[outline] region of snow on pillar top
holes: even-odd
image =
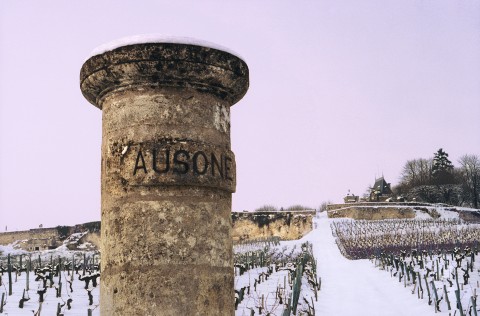
[[[92,51],[87,59],[97,55],[100,55],[106,52],[111,51],[117,48],[124,46],[139,44],[154,43],[166,43],[181,44],[199,46],[211,48],[218,50],[227,52],[243,60],[244,60],[241,56],[232,50],[226,47],[210,42],[189,37],[184,37],[172,36],[156,34],[145,34],[143,35],[136,35],[122,38],[118,39],[112,41],[101,45],[97,47]]]
[[[80,74],[80,86],[85,99],[102,110],[102,100],[110,92],[120,89],[143,86],[153,86],[191,89],[212,94],[228,102],[232,105],[239,101],[245,94],[249,85],[249,72],[247,64],[236,54],[215,44],[188,38],[149,36],[135,36],[114,41],[101,46],[94,50],[91,57],[83,64]]]

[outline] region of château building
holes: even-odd
[[[371,202],[383,202],[392,197],[393,193],[391,189],[391,184],[386,182],[383,176],[375,180],[375,182],[372,188],[371,188],[369,200]]]

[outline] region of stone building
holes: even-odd
[[[343,199],[345,204],[350,203],[355,203],[359,202],[359,196],[356,195],[352,193],[350,193],[350,189],[347,194]]]
[[[370,194],[369,201],[374,202],[383,202],[392,197],[393,193],[391,189],[391,184],[386,182],[386,181],[383,176],[375,180],[375,184],[371,188]]]

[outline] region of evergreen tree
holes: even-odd
[[[455,183],[454,182],[453,169],[454,167],[452,163],[448,158],[448,154],[441,148],[434,154],[432,170],[432,176],[434,180],[434,183],[438,185]]]

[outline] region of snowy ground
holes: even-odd
[[[312,242],[314,251],[318,264],[318,273],[322,280],[322,287],[315,308],[318,315],[346,316],[353,315],[359,316],[430,315],[435,313],[433,307],[429,306],[425,301],[419,300],[400,284],[394,281],[384,273],[375,268],[373,263],[368,260],[349,260],[342,256],[336,244],[329,226],[330,219],[326,219],[326,213],[321,213],[317,223],[317,228],[303,239]]]
[[[71,274],[66,271],[62,271],[61,280],[58,276],[53,278],[54,284],[50,287],[48,281],[43,301],[40,307],[38,290],[44,289],[42,280],[36,281],[34,272],[30,272],[29,277],[29,291],[25,291],[25,296],[28,300],[24,302],[24,307],[19,309],[19,303],[27,286],[27,277],[26,272],[22,272],[18,277],[12,272],[12,295],[8,295],[8,275],[5,271],[0,277],[0,300],[3,293],[5,294],[6,303],[0,315],[34,315],[40,308],[40,312],[36,315],[56,315],[59,302],[61,306],[60,311],[66,315],[89,315],[87,310],[91,309],[91,316],[100,315],[99,306],[99,286],[94,287],[90,281],[88,288],[93,298],[92,304],[90,304],[87,290],[85,288],[86,282],[79,280],[79,274],[74,274],[73,279]],[[75,244],[86,233],[75,233],[68,237],[61,246],[53,250],[37,251],[30,253],[17,248],[15,245],[23,241],[18,241],[6,246],[0,246],[0,252],[3,257],[9,254],[12,256],[12,263],[19,265],[18,259],[20,255],[23,255],[23,266],[26,267],[27,261],[32,260],[32,270],[40,260],[43,266],[52,263],[57,264],[60,257],[64,263],[75,260],[75,266],[85,261],[90,262],[92,266],[98,263],[99,257],[98,251],[87,251],[69,250],[67,246],[70,244]],[[62,284],[61,294],[58,298],[56,292],[60,280]],[[69,310],[66,302],[71,299],[71,307]],[[6,267],[7,260],[1,260],[4,262],[0,266]],[[84,244],[79,247],[81,249],[89,246]],[[79,273],[83,275],[83,269],[79,269]],[[71,289],[68,282],[69,280],[72,285]],[[86,275],[90,274],[86,271]],[[101,278],[97,278],[98,282]]]
[[[42,303],[40,315],[49,316],[57,315],[57,307],[59,302],[62,305],[61,310],[64,315],[79,316],[84,316],[88,315],[88,309],[92,310],[92,316],[96,316],[100,315],[99,300],[99,287],[92,287],[90,282],[89,288],[93,297],[93,304],[89,306],[89,300],[87,292],[85,289],[85,283],[79,280],[77,275],[72,283],[72,293],[65,280],[68,276],[63,272],[63,284],[61,297],[57,298],[55,285],[52,287],[47,286],[44,296],[44,302]],[[13,292],[11,296],[5,295],[7,302],[3,309],[3,311],[0,315],[19,316],[34,315],[39,309],[40,305],[37,290],[44,287],[41,281],[36,282],[34,273],[30,272],[30,289],[24,297],[31,298],[24,303],[23,309],[19,308],[19,304],[26,286],[26,273],[24,273],[15,281],[15,277],[13,277]],[[8,294],[8,285],[4,284],[9,281],[6,272],[2,277],[3,284],[0,288],[0,299],[3,292]],[[72,298],[71,309],[67,309],[66,302]],[[55,283],[57,283],[58,278],[55,278]]]
[[[301,301],[304,296],[308,302],[314,306],[316,315],[346,316],[431,315],[436,314],[433,304],[428,306],[428,297],[420,299],[394,277],[392,278],[390,272],[381,270],[370,260],[349,260],[341,255],[331,231],[330,224],[333,219],[328,219],[325,211],[314,220],[314,230],[302,239],[294,241],[283,241],[278,248],[299,248],[303,243],[308,242],[313,244],[313,253],[317,261],[317,274],[321,279],[321,289],[318,293],[318,301],[315,301],[313,293],[306,281],[302,283]],[[99,315],[99,296],[98,287],[91,290],[94,297],[93,305],[89,305],[87,293],[84,287],[86,283],[77,280],[73,284],[73,292],[66,291],[64,286],[61,298],[55,298],[55,288],[47,288],[46,301],[42,305],[42,315],[56,315],[57,304],[65,302],[69,298],[73,299],[71,310],[67,310],[65,305],[62,309],[65,315],[87,315],[87,309],[93,309],[93,315]],[[285,288],[287,298],[290,290],[287,284],[288,273],[284,271],[278,271],[269,280],[258,285],[256,295],[241,303],[235,314],[240,315],[250,315],[252,309],[259,315],[257,307],[263,295],[267,307],[262,314],[283,315],[283,306],[275,301],[275,292],[279,288]],[[14,283],[14,292],[12,296],[7,296],[7,304],[2,315],[33,315],[32,311],[37,311],[39,306],[37,288],[42,285],[35,281],[32,273],[29,295],[31,299],[26,302],[23,311],[17,307],[25,286],[25,272]],[[250,271],[241,277],[236,277],[235,287],[251,283],[252,278],[264,272],[267,268],[260,268]],[[456,302],[452,301],[452,311],[448,312],[444,307],[439,315],[454,315]],[[0,296],[8,291],[8,286],[2,285],[0,289]],[[6,273],[2,278],[4,285],[8,279]],[[478,272],[477,267],[473,273],[478,279]],[[8,253],[8,248],[4,247],[3,251]]]
[[[441,312],[435,312],[434,305],[429,305],[425,288],[423,299],[418,299],[416,290],[412,295],[412,286],[405,287],[403,281],[399,283],[397,277],[392,277],[390,272],[380,270],[373,261],[367,259],[357,260],[349,260],[342,256],[336,244],[329,225],[335,219],[328,219],[326,213],[321,213],[318,219],[315,219],[314,230],[302,239],[294,241],[282,241],[279,247],[296,245],[298,247],[307,241],[313,244],[313,253],[317,260],[317,273],[321,280],[321,289],[318,295],[318,301],[312,300],[316,315],[348,316],[352,315],[361,316],[431,315],[435,314],[444,315],[459,315],[458,309],[455,313],[455,299],[449,294],[452,307],[452,311],[447,311],[443,299]],[[258,306],[262,293],[272,301],[276,286],[282,287],[285,275],[279,274],[278,279],[272,279],[269,284],[260,284],[264,287],[258,289],[250,303],[244,302],[239,305],[236,315],[250,315],[251,307]],[[270,306],[271,315],[282,315],[284,309],[276,303]],[[302,285],[302,291],[300,299],[305,295],[309,302],[313,296],[311,289]],[[246,281],[236,278],[236,282],[241,283]],[[455,292],[452,288],[448,288],[449,293]],[[252,271],[253,276],[260,272]],[[476,270],[472,274],[479,274]],[[255,315],[259,315],[255,308]],[[476,282],[471,282],[473,287]]]

